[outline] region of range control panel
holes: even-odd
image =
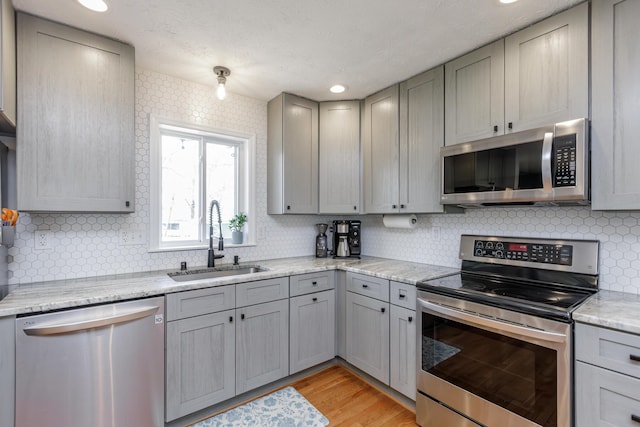
[[[474,241],[474,256],[484,258],[498,259],[562,265],[571,266],[573,261],[573,245],[524,242],[485,240],[478,239]]]

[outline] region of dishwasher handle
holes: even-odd
[[[111,316],[103,317],[94,319],[71,322],[62,322],[23,328],[25,335],[34,336],[46,336],[70,333],[75,332],[109,326],[139,319],[149,316],[157,312],[160,307],[154,306],[138,308]]]

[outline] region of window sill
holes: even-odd
[[[179,251],[202,250],[208,250],[209,246],[208,244],[206,245],[180,246],[172,247],[149,248],[147,252],[150,253],[175,252]],[[254,247],[258,245],[254,242],[250,242],[241,244],[234,244],[225,242],[224,246],[226,251],[222,251],[223,255],[228,249],[232,249],[246,247]],[[215,253],[219,252],[217,249],[217,242],[214,246]]]

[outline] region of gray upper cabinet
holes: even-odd
[[[337,101],[335,102],[321,102],[319,108],[319,212],[325,214],[351,214],[358,213],[360,209],[360,101]]]
[[[589,69],[588,16],[588,3],[585,2],[573,8],[553,16],[505,38],[445,64],[445,101],[446,107],[445,122],[445,145],[451,145],[588,116],[588,75]]]
[[[412,78],[400,84],[400,136],[399,207],[401,212],[422,213],[444,213],[444,207],[440,203],[440,183],[439,150],[444,144],[444,71],[442,66]]]
[[[505,39],[505,122],[508,130],[518,131],[574,119],[588,117],[588,74],[589,66],[588,3],[585,2],[578,6],[544,20],[532,26],[511,35]]]
[[[365,101],[362,133],[363,182],[364,198],[364,212],[369,213],[381,213],[398,212],[399,198],[399,86],[395,85],[366,98]]]
[[[17,67],[19,79],[18,95],[17,164],[18,209],[26,211],[87,212],[132,212],[134,208],[134,148],[134,50],[132,46],[63,25],[24,14],[18,14],[17,44],[18,48]]]
[[[363,180],[365,207],[365,213],[443,213],[445,208],[439,203],[439,185],[440,181],[439,150],[444,144],[444,87],[443,66],[423,73],[397,85],[389,88],[366,99],[363,126]]]
[[[504,40],[499,40],[445,64],[445,145],[451,145],[494,136],[504,132]]]
[[[640,38],[638,34],[638,23],[640,19],[640,2],[633,0],[614,1],[610,0],[593,0],[592,5],[592,94],[592,209],[597,210],[640,210],[640,171],[637,162],[640,157],[640,120],[638,120],[638,99],[640,99],[640,80],[637,75],[640,68]]]
[[[313,214],[318,213],[318,139],[319,127],[318,103],[313,101],[289,94],[284,93],[271,100],[268,104],[268,214]]]
[[[15,132],[16,128],[16,64],[15,13],[12,4],[10,0],[1,0],[0,7],[0,33],[2,38],[1,42],[0,59],[0,131],[11,133]]]

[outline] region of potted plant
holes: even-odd
[[[232,232],[232,244],[243,244],[243,228],[247,220],[247,216],[242,212],[240,212],[231,219],[229,223],[229,227]]]

